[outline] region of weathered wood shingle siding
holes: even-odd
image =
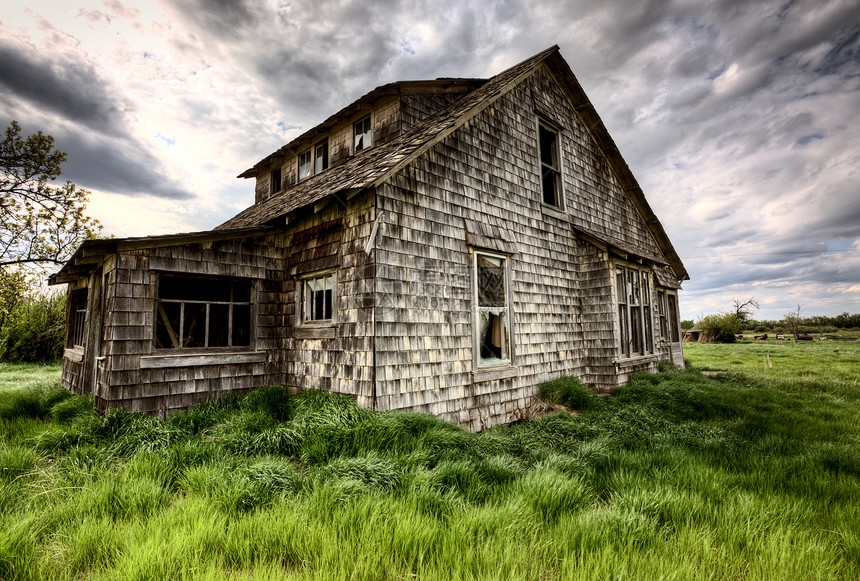
[[[581,375],[582,358],[577,306],[578,280],[574,240],[567,219],[541,205],[537,155],[536,119],[526,113],[527,91],[518,87],[423,155],[382,189],[380,208],[387,218],[377,249],[379,300],[388,300],[394,307],[377,314],[377,368],[380,408],[418,408],[477,429],[518,418],[525,411],[541,380],[566,372]],[[511,258],[511,312],[517,377],[476,383],[473,378],[472,262],[462,218],[506,228],[518,250]]]
[[[283,358],[280,362],[286,370],[285,385],[300,388],[322,388],[356,397],[359,404],[372,407],[373,346],[372,331],[371,290],[373,283],[373,265],[371,257],[365,251],[374,218],[374,193],[368,192],[348,201],[345,208],[335,201],[321,211],[290,223],[287,234],[290,240],[304,232],[324,224],[336,222],[340,224],[336,295],[334,301],[335,311],[332,337],[313,337],[313,330],[305,332],[298,324],[298,286],[302,278],[287,273],[286,283],[285,323],[282,333],[285,337],[285,351],[278,356]],[[334,239],[330,236],[321,239],[315,238],[306,241],[303,248],[307,256],[320,256],[313,251]]]
[[[172,409],[186,408],[202,400],[211,398],[224,391],[245,390],[264,384],[283,382],[284,376],[280,368],[265,362],[238,364],[189,366],[162,368],[141,368],[141,358],[154,354],[153,345],[155,305],[158,273],[176,273],[250,279],[254,281],[256,298],[254,350],[263,352],[284,347],[279,325],[283,301],[283,236],[259,238],[218,241],[202,244],[187,244],[117,252],[114,268],[110,271],[105,306],[108,315],[104,320],[102,353],[104,357],[100,372],[104,378],[99,384],[97,398],[103,407],[122,406],[139,411],[165,413]],[[179,354],[179,351],[158,351],[157,355]]]
[[[477,429],[515,419],[525,412],[541,381],[569,373],[606,390],[617,383],[612,362],[616,353],[612,290],[614,274],[607,254],[575,238],[570,224],[579,220],[657,255],[659,250],[595,144],[549,73],[541,68],[392,178],[381,191],[379,209],[387,218],[377,246],[377,300],[392,306],[377,313],[377,369],[379,408],[388,409],[410,408],[430,412]],[[472,262],[462,218],[503,228],[509,232],[517,250],[511,257],[511,312],[516,377],[489,381],[473,378]],[[535,102],[541,100],[540,113],[560,125],[565,213],[542,204]]]
[[[617,384],[614,363],[618,347],[616,343],[617,310],[616,303],[612,300],[615,275],[607,252],[579,239],[576,244],[579,261],[578,270],[580,311],[582,346],[585,364],[583,381],[600,391],[608,391]]]

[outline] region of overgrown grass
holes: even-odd
[[[61,368],[61,362],[41,364],[14,363],[0,362],[0,393],[8,389],[13,389],[17,390],[48,385],[59,385],[59,375]]]
[[[698,345],[688,351],[689,360],[721,375],[666,369],[658,375],[638,375],[608,398],[593,399],[574,382],[564,379],[543,389],[548,398],[577,407],[579,414],[561,413],[475,435],[427,415],[362,411],[349,398],[320,392],[293,393],[269,387],[247,397],[218,399],[163,421],[120,411],[97,415],[86,398],[60,396],[50,383],[0,393],[0,579],[405,579],[797,578],[854,579],[860,574],[860,407],[856,375],[841,368],[860,354],[842,344],[837,352],[767,351],[779,372],[757,373],[758,344]],[[800,366],[818,379],[794,383]]]

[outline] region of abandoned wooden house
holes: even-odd
[[[446,78],[392,83],[375,89],[240,174],[256,181],[255,204],[209,232],[85,242],[51,282],[68,284],[68,321],[62,380],[67,389],[92,394],[98,405],[163,414],[227,392],[277,384],[298,388],[322,388],[355,397],[360,405],[382,410],[397,409],[428,412],[476,430],[524,417],[542,381],[566,374],[576,376],[599,392],[613,389],[635,371],[656,369],[660,359],[683,365],[677,292],[687,273],[641,189],[557,47],[553,47],[489,79]]]

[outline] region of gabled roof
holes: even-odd
[[[574,108],[601,149],[621,186],[644,221],[678,279],[687,280],[689,276],[657,217],[646,200],[644,194],[596,111],[568,65],[560,55],[558,46],[553,46],[479,84],[475,79],[476,88],[445,108],[417,124],[410,130],[392,140],[359,153],[342,164],[325,171],[243,211],[219,226],[215,230],[244,229],[276,224],[292,211],[318,202],[329,196],[349,197],[351,193],[377,186],[475,116],[531,73],[544,61],[552,69]],[[279,150],[241,175],[252,176],[284,151]],[[370,93],[343,111],[348,111],[390,84]],[[584,230],[580,225],[573,223],[573,227]],[[320,127],[332,122],[333,116]],[[317,128],[304,135],[310,136]]]

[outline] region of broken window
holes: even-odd
[[[315,146],[314,173],[319,173],[328,168],[328,142],[323,142]]]
[[[477,318],[477,339],[478,365],[502,364],[511,362],[511,342],[507,274],[507,257],[475,252],[475,263]]]
[[[333,291],[335,284],[335,277],[333,272],[325,275],[303,279],[303,297],[302,322],[327,321],[331,321],[333,310]]]
[[[650,271],[632,267],[617,265],[616,270],[616,293],[618,302],[619,348],[619,356],[624,357],[643,356],[654,352],[653,330],[651,304],[651,296]]]
[[[309,149],[304,152],[300,153],[298,157],[298,180],[308,179],[313,174],[312,151]]]
[[[69,299],[70,307],[69,311],[68,334],[66,344],[68,347],[81,346],[85,346],[86,332],[87,306],[88,290],[85,288],[69,292]]]
[[[281,173],[281,169],[279,168],[272,170],[270,175],[271,179],[271,193],[275,193],[280,191],[282,187]]]
[[[356,153],[371,146],[372,144],[371,117],[367,116],[354,123],[354,153]]]
[[[539,125],[539,145],[541,172],[542,199],[545,204],[557,207],[561,207],[561,180],[558,132],[540,120]]]
[[[156,349],[227,347],[249,347],[251,343],[251,281],[160,275],[156,308],[156,330],[155,345]]]

